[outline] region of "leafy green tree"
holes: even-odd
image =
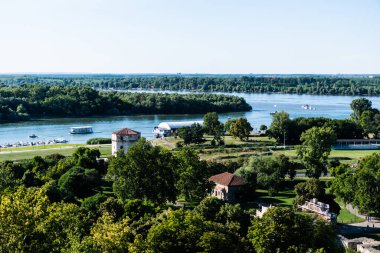
[[[249,137],[250,133],[253,129],[249,122],[248,122],[246,118],[238,118],[235,123],[232,124],[230,129],[229,131],[232,136],[236,138],[238,138],[242,141],[245,140],[247,141]]]
[[[130,147],[125,155],[119,155],[110,161],[107,177],[113,181],[113,190],[120,200],[124,201],[137,198],[150,200],[156,203],[164,203],[168,201],[173,202],[176,200],[175,180],[176,176],[175,171],[177,164],[176,160],[170,152],[158,146],[153,147],[150,143],[142,138]]]
[[[78,147],[74,152],[72,156],[74,163],[78,166],[88,169],[94,169],[98,170],[102,175],[106,172],[104,166],[101,165],[97,160],[100,156],[100,151],[97,149],[92,149],[84,147]]]
[[[7,189],[11,189],[16,186],[21,185],[23,175],[26,169],[20,163],[16,163],[12,161],[5,161],[0,163],[0,194]]]
[[[301,137],[302,145],[297,147],[297,155],[304,163],[306,167],[308,176],[318,178],[322,172],[326,172],[326,165],[327,159],[331,151],[331,146],[335,143],[336,139],[336,134],[331,128],[327,127],[323,127],[319,128],[317,127],[313,127],[302,134]]]
[[[269,128],[265,125],[264,124],[260,125],[260,128],[258,128],[262,131],[264,131],[268,129]]]
[[[291,121],[289,117],[289,114],[283,111],[281,112],[277,112],[273,115],[273,119],[268,132],[269,136],[277,140],[278,143],[281,143],[284,139],[284,137],[287,141],[289,137],[288,134]]]
[[[134,236],[134,231],[130,228],[129,219],[128,217],[124,217],[123,219],[117,220],[115,218],[111,213],[106,212],[94,223],[92,227],[89,235],[84,236],[81,240],[73,242],[70,248],[67,252],[86,252],[93,253],[112,252],[119,253],[130,252],[129,249]]]
[[[208,221],[206,221],[198,214],[180,209],[176,211],[169,211],[163,221],[152,226],[148,233],[146,241],[146,251],[163,252],[235,252],[243,252],[242,239],[232,231],[228,229],[222,224]]]
[[[359,98],[354,100],[353,100],[350,105],[352,110],[353,110],[352,117],[357,123],[359,122],[362,114],[363,113],[367,110],[373,109],[372,108],[372,102],[365,98]]]
[[[71,200],[76,197],[81,198],[87,197],[93,194],[93,192],[97,186],[99,186],[101,179],[99,173],[94,169],[84,169],[78,166],[75,166],[68,171],[59,178],[58,183],[59,188],[63,195],[66,199]]]
[[[322,248],[329,252],[334,252],[335,248],[334,242],[335,238],[333,227],[324,221],[309,215],[299,214],[295,213],[289,209],[274,207],[276,208],[271,208],[264,214],[262,218],[254,218],[252,225],[249,229],[247,237],[254,247],[257,253],[295,252],[308,252]]]
[[[37,232],[38,230],[40,243],[37,247],[37,252],[69,252],[73,244],[80,242],[82,236],[86,234],[86,230],[88,225],[88,221],[82,209],[75,204],[61,202],[48,205],[46,215],[36,226]]]
[[[241,236],[245,236],[247,234],[248,228],[250,224],[250,215],[243,210],[240,205],[241,204],[235,204],[235,205],[227,203],[225,203],[220,209],[216,216],[216,221],[225,225],[232,230],[237,230]]]
[[[150,201],[138,199],[134,199],[132,200],[128,200],[124,206],[125,213],[130,219],[134,220],[138,220],[142,218],[148,219],[152,216],[156,214],[156,206]]]
[[[203,135],[203,129],[200,125],[196,123],[189,127],[183,127],[179,129],[178,130],[178,136],[183,139],[185,144],[198,143],[196,144],[204,142]]]
[[[219,120],[218,114],[215,112],[210,112],[206,114],[205,114],[203,118],[203,128],[205,132],[206,133],[213,136],[213,143],[218,143],[219,145],[223,138],[223,125]]]
[[[376,153],[364,158],[359,162],[357,170],[354,171],[348,170],[336,176],[334,179],[331,187],[333,192],[337,195],[342,198],[345,203],[351,203],[355,206],[357,206],[360,211],[367,214],[372,213],[376,215],[380,215],[380,190],[378,186],[380,185],[380,154]]]
[[[40,223],[45,218],[49,202],[47,197],[41,189],[20,187],[14,192],[1,195],[0,208],[0,252],[38,252],[40,247],[38,238],[39,234],[36,230],[36,224]]]
[[[283,156],[273,157],[255,157],[251,156],[248,160],[246,164],[235,172],[237,175],[242,176],[251,188],[255,188],[256,185],[262,188],[269,190],[270,194],[276,194],[281,188],[286,175],[294,176],[294,167],[287,157]]]
[[[201,161],[198,155],[194,150],[188,149],[182,149],[175,155],[179,162],[176,173],[178,178],[175,184],[179,192],[184,196],[186,200],[192,201],[202,199],[206,196],[207,192],[209,192],[211,188],[211,184],[208,179],[211,175],[208,171],[207,162]]]
[[[323,185],[320,180],[313,178],[311,179],[310,179],[305,182],[298,183],[295,187],[296,198],[295,199],[295,204],[299,204],[301,205],[305,203],[305,201],[308,201],[314,198],[316,198],[321,201],[323,200],[325,194],[325,190]]]
[[[364,111],[361,115],[359,119],[359,123],[362,128],[363,128],[364,134],[368,137],[370,137],[372,133],[375,137],[379,135],[380,126],[379,128],[380,120],[380,114],[379,110],[375,109],[371,109]]]
[[[84,198],[81,204],[81,208],[85,210],[88,215],[93,217],[96,218],[101,215],[101,211],[100,207],[103,202],[107,199],[107,196],[101,193],[100,193],[95,194],[95,195]]]
[[[205,219],[208,220],[215,221],[218,214],[220,210],[224,203],[223,201],[215,197],[206,197],[195,207],[194,212],[200,215]]]
[[[237,121],[237,119],[233,119],[229,118],[224,124],[224,130],[229,133],[230,130],[232,125]]]

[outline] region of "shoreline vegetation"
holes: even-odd
[[[30,120],[32,118],[57,117],[84,117],[104,115],[113,116],[121,116],[141,114],[200,114],[212,111],[220,113],[248,111],[252,109],[250,105],[242,98],[237,96],[216,94],[171,94],[149,93],[121,92],[100,92],[90,87],[58,86],[49,86],[37,84],[24,84],[19,86],[0,85],[0,123],[6,123]]]
[[[88,86],[102,90],[114,89],[115,90],[148,90],[179,91],[202,92],[230,92],[253,93],[271,93],[294,94],[323,95],[340,95],[363,96],[371,96],[380,95],[380,75],[189,75],[183,74],[172,75],[168,74],[156,75],[145,74],[139,75],[117,75],[105,74],[96,75],[52,74],[50,75],[38,74],[32,75],[0,75],[0,84],[12,85],[33,84],[52,85],[75,86],[83,87]]]

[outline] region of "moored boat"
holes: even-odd
[[[93,133],[93,131],[92,126],[80,126],[78,127],[71,127],[70,129],[70,133],[73,134],[88,134]]]

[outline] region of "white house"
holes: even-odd
[[[127,128],[125,128],[118,131],[113,132],[112,135],[112,155],[116,155],[117,152],[121,149],[123,149],[125,153],[130,145],[141,137],[141,133]]]
[[[224,173],[218,174],[210,177],[209,180],[210,181],[215,183],[215,186],[211,193],[211,196],[214,196],[222,200],[230,202],[233,202],[237,200],[237,194],[242,186],[246,184],[244,180],[242,178],[231,173],[226,172]]]
[[[172,134],[180,128],[183,127],[189,127],[195,124],[199,124],[201,126],[203,125],[203,121],[183,121],[181,122],[161,122],[158,126],[154,127],[153,132],[153,133],[156,137],[167,136]]]

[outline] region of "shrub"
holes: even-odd
[[[86,144],[90,145],[101,144],[111,144],[111,138],[92,138],[88,140],[87,140]]]

